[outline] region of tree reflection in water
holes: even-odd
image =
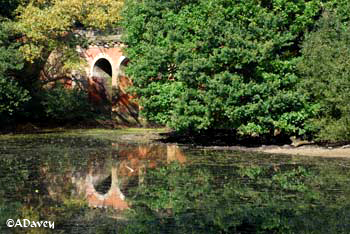
[[[121,144],[95,138],[41,137],[34,138],[1,141],[0,156],[0,233],[17,232],[16,229],[7,229],[4,225],[9,218],[23,218],[35,220],[49,220],[55,222],[55,232],[68,233],[236,233],[350,233],[349,221],[350,215],[350,160],[284,156],[232,151],[213,150],[189,147],[181,150],[177,145],[137,144]],[[47,233],[51,230],[40,230],[41,233]]]

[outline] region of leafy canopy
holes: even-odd
[[[103,30],[115,24],[120,19],[119,12],[123,5],[123,0],[103,0],[99,1],[91,0],[31,0],[27,5],[19,7],[17,10],[18,15],[17,30],[24,35],[24,44],[20,49],[28,61],[33,61],[39,58],[46,59],[47,53],[55,49],[66,48],[74,48],[80,41],[71,35],[77,29],[99,29]]]
[[[0,22],[0,120],[4,121],[10,116],[14,114],[16,111],[20,111],[24,103],[28,101],[30,98],[28,94],[28,91],[19,86],[18,82],[13,78],[13,73],[12,75],[10,71],[22,69],[23,63],[22,58],[17,50],[16,44],[10,42],[9,37],[11,34],[11,27],[9,22]]]
[[[319,22],[317,30],[308,34],[304,43],[302,51],[303,58],[298,67],[304,78],[302,84],[306,92],[312,97],[312,101],[319,106],[318,116],[314,119],[314,123],[320,130],[318,137],[322,140],[335,141],[350,140],[350,28],[348,16],[343,14],[344,11],[332,11],[330,12],[325,12]],[[350,10],[350,3],[341,5],[343,10],[346,9]]]
[[[299,58],[299,44],[306,29],[311,27],[320,13],[321,5],[319,1],[290,0],[272,1],[239,0],[233,2],[229,0],[212,0],[162,1],[152,0],[142,1],[130,0],[125,3],[123,14],[125,35],[124,40],[128,47],[125,51],[132,61],[127,72],[134,80],[134,90],[140,97],[143,113],[149,120],[164,124],[179,130],[193,130],[198,131],[211,128],[235,128],[242,134],[271,134],[275,131],[290,134],[303,134],[309,130],[304,122],[314,111],[314,107],[308,104],[306,95],[296,89],[296,84],[301,80],[294,70]]]

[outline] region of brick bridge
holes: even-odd
[[[88,91],[90,101],[99,109],[104,112],[110,114],[112,109],[112,117],[118,123],[126,125],[141,125],[138,115],[139,107],[135,100],[126,90],[133,82],[125,76],[124,72],[125,68],[128,64],[129,60],[123,53],[125,46],[121,41],[121,31],[118,29],[110,33],[101,34],[101,32],[91,31],[77,30],[74,35],[80,37],[88,39],[88,47],[77,47],[77,51],[84,62],[80,67],[75,70],[66,70],[62,62],[63,54],[58,51],[54,51],[49,57],[45,66],[41,73],[41,79],[46,86],[50,87],[54,85],[56,81],[62,81],[67,88],[70,87],[78,86]]]
[[[123,49],[125,46],[121,41],[121,30],[117,30],[110,34],[103,34],[93,31],[81,31],[80,34],[83,33],[88,40],[89,44],[88,48],[77,48],[81,58],[85,59],[87,62],[85,69],[85,78],[87,78],[89,97],[92,102],[98,106],[105,105],[102,103],[107,103],[112,104],[113,117],[117,122],[129,125],[140,125],[138,115],[139,107],[131,95],[127,94],[126,89],[129,86],[133,83],[124,75],[124,70],[130,60],[123,55]],[[110,104],[109,107],[108,111],[110,111]]]

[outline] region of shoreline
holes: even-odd
[[[276,145],[264,145],[257,147],[235,146],[207,146],[202,148],[208,149],[221,150],[230,150],[258,152],[266,153],[271,154],[281,154],[297,156],[323,157],[334,158],[350,158],[350,145],[346,145],[338,147],[324,147],[316,145],[308,145],[296,147],[289,145],[280,146]]]
[[[175,144],[186,147],[197,147],[205,149],[222,150],[231,150],[244,151],[259,152],[273,154],[282,154],[298,156],[325,157],[332,158],[350,158],[350,144],[333,147],[321,146],[316,144],[302,145],[298,147],[288,144],[282,146],[276,145],[266,145],[249,147],[244,145],[222,146],[208,145],[206,146],[190,143],[171,141],[167,141],[164,133],[168,133],[170,129],[162,128],[131,128],[109,129],[99,128],[73,129],[58,128],[54,129],[41,129],[35,132],[23,132],[0,134],[0,139],[8,138],[25,137],[40,134],[40,135],[63,134],[67,136],[85,136],[98,135],[102,138],[124,142],[128,142],[135,143],[140,142],[144,143]]]
[[[265,149],[263,148],[257,150],[265,153],[282,154],[306,156],[317,157],[339,158],[350,158],[350,146],[348,145],[343,146],[339,147],[322,147],[314,145],[310,146],[304,147],[303,146],[294,148],[282,148],[284,147],[268,148]]]

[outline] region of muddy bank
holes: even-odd
[[[335,148],[331,147],[327,147],[311,146],[303,146],[296,148],[285,148],[281,147],[265,148],[262,147],[258,148],[258,151],[269,153],[287,154],[296,155],[314,156],[327,157],[345,157],[350,158],[350,145],[346,145],[344,146]]]
[[[293,143],[289,144],[286,144],[282,146],[276,145],[265,145],[252,147],[243,145],[229,146],[198,146],[201,147],[211,149],[233,150],[248,151],[254,151],[267,153],[280,154],[285,154],[306,156],[333,157],[346,157],[350,158],[350,145],[346,145],[334,147],[313,145],[303,145],[298,147],[292,146]],[[149,129],[145,131],[127,133],[120,136],[120,140],[125,141],[129,141],[134,142],[140,141],[144,142],[146,141],[155,142],[153,141],[162,142],[167,142],[166,134],[164,135],[165,130],[158,132],[153,131]],[[180,142],[179,144],[184,145],[182,146],[198,147],[197,145],[192,143]]]
[[[209,131],[211,130],[200,133],[191,133],[179,134],[175,132],[170,132],[160,133],[158,140],[165,143],[176,143],[186,145],[191,145],[195,147],[202,147],[207,149],[226,150],[254,151],[267,153],[297,155],[327,157],[350,157],[350,146],[349,142],[337,143],[332,144],[328,143],[315,144],[315,143],[305,140],[301,140],[294,137],[283,135],[273,137],[269,136],[251,137],[242,137],[233,130]]]
[[[328,157],[343,157],[350,158],[350,145],[348,144],[334,147],[314,145],[304,145],[297,147],[292,146],[292,142],[287,139],[283,139],[283,141],[274,142],[271,140],[270,144],[261,144],[266,142],[249,141],[246,139],[236,142],[231,138],[229,138],[229,133],[218,135],[201,135],[198,142],[198,138],[192,137],[194,138],[174,136],[169,129],[163,128],[134,128],[104,129],[100,128],[94,129],[71,129],[53,128],[51,129],[42,129],[38,132],[30,134],[1,134],[0,139],[11,138],[22,138],[33,137],[38,134],[43,136],[56,134],[69,137],[74,136],[78,136],[82,137],[87,136],[107,140],[128,143],[150,143],[154,142],[159,143],[175,143],[183,146],[184,147],[190,147],[220,150],[254,151],[267,153],[297,155]]]
[[[268,146],[253,147],[237,146],[210,146],[204,147],[205,149],[226,150],[237,150],[241,151],[262,152],[272,154],[281,154],[296,155],[305,156],[326,157],[341,157],[350,158],[350,145],[347,145],[339,147],[323,147],[315,145],[311,145],[305,146],[295,147],[287,145],[284,146],[270,145]]]

